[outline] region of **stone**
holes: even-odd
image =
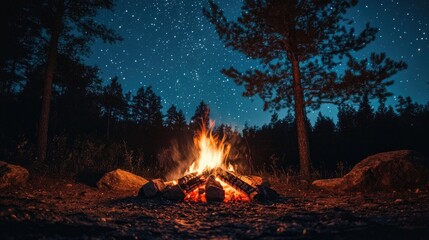
[[[120,169],[116,169],[116,170],[106,173],[96,184],[98,188],[102,189],[106,189],[118,191],[138,191],[142,186],[149,181],[139,176],[124,170]]]
[[[9,187],[7,186],[24,184],[28,180],[29,174],[28,170],[18,165],[15,165],[0,161],[0,188]]]
[[[312,183],[315,186],[326,190],[337,191],[369,191],[392,190],[405,190],[411,188],[415,189],[428,183],[429,175],[428,160],[418,153],[411,150],[400,150],[396,151],[386,152],[373,155],[366,158],[354,166],[352,170],[342,178],[338,178],[317,180]]]

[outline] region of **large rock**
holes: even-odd
[[[402,190],[410,188],[417,188],[428,183],[429,177],[428,160],[418,153],[410,150],[401,150],[399,151],[385,152],[370,156],[360,162],[347,174],[344,177],[340,178],[317,180],[313,182],[314,186],[319,187],[323,189],[337,191],[365,191],[388,190]]]
[[[28,180],[29,174],[28,170],[20,166],[6,163],[7,162],[0,161],[0,188],[3,188],[12,185],[17,185],[25,183]]]
[[[107,189],[119,191],[138,191],[142,186],[148,182],[148,180],[136,175],[126,171],[119,169],[106,173],[97,183],[97,187],[101,189]]]

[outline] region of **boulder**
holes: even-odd
[[[108,189],[118,191],[138,191],[142,186],[148,182],[148,180],[136,175],[121,169],[117,169],[107,173],[97,182],[97,187],[101,189]]]
[[[7,162],[0,161],[0,188],[3,188],[12,185],[17,185],[25,183],[28,180],[29,174],[28,170],[20,166],[6,163]]]
[[[337,191],[368,191],[391,190],[403,190],[411,188],[416,188],[426,185],[429,179],[429,175],[428,160],[418,153],[411,150],[398,150],[400,151],[385,152],[370,156],[366,158],[354,166],[352,170],[342,178],[316,180],[312,184],[317,187],[328,190]]]

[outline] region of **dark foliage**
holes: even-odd
[[[150,86],[139,88],[135,94],[124,93],[120,81],[114,77],[104,87],[98,76],[98,69],[83,63],[81,59],[87,52],[84,45],[79,45],[77,39],[65,34],[60,42],[53,78],[47,156],[45,163],[51,174],[101,173],[119,167],[151,177],[165,177],[169,171],[179,168],[191,159],[194,133],[203,126],[209,129],[210,107],[203,101],[197,106],[194,114],[188,124],[182,111],[173,105],[163,114],[161,97],[156,94]],[[338,123],[320,114],[313,127],[306,119],[305,125],[311,145],[312,167],[324,175],[342,175],[347,168],[368,155],[378,152],[407,148],[429,154],[428,141],[421,141],[429,135],[429,105],[416,104],[411,98],[399,97],[395,108],[386,105],[383,93],[377,110],[372,109],[369,100],[375,93],[364,91],[357,107],[345,103],[339,106]],[[40,17],[39,6],[33,6],[31,1],[7,1],[2,16],[1,27],[6,36],[4,44],[6,50],[0,61],[0,159],[28,166],[32,164],[36,158],[37,129],[43,91],[43,82],[46,76],[46,64],[47,48],[40,45],[41,27],[34,20]],[[263,126],[246,126],[241,133],[230,126],[219,123],[213,132],[230,145],[228,162],[244,172],[285,172],[298,170],[299,162],[296,121],[293,113],[289,113],[281,120],[277,114],[273,114],[271,122]],[[113,33],[92,22],[82,22],[81,14],[93,15],[93,4],[105,4],[110,9],[110,1],[86,1],[87,7],[77,4],[68,5],[77,11],[74,21],[79,27],[98,36],[106,31],[106,41],[117,39]],[[373,61],[385,61],[385,58],[374,57]],[[371,72],[365,72],[369,77]]]
[[[251,58],[259,61],[260,67],[242,71],[232,67],[222,70],[223,74],[232,79],[239,85],[243,85],[245,89],[243,96],[251,96],[258,95],[264,102],[264,109],[270,109],[293,108],[295,113],[300,162],[300,171],[302,176],[308,176],[310,172],[310,151],[306,123],[306,108],[318,109],[322,103],[332,103],[339,104],[347,100],[359,101],[362,96],[382,98],[390,95],[386,87],[394,83],[388,77],[406,68],[406,64],[401,61],[397,62],[386,57],[384,53],[377,54],[373,53],[366,59],[359,59],[352,55],[362,49],[375,40],[378,29],[370,26],[368,22],[361,32],[355,32],[353,25],[354,21],[346,18],[347,11],[358,3],[358,0],[312,1],[278,0],[250,0],[244,1],[241,11],[241,15],[235,20],[228,20],[223,11],[213,0],[209,0],[209,8],[204,8],[203,13],[214,26],[220,38],[224,43],[226,47],[242,53]],[[337,69],[340,64],[344,65],[344,69]]]

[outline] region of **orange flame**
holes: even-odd
[[[220,167],[230,168],[232,166],[226,166],[225,160],[227,159],[230,149],[230,145],[225,143],[225,136],[219,141],[218,137],[213,135],[212,131],[214,127],[214,121],[210,120],[209,129],[207,129],[202,123],[202,128],[199,134],[194,139],[194,143],[198,150],[198,156],[196,161],[194,161],[186,173],[197,172],[200,174],[204,171],[214,169]]]
[[[221,139],[212,133],[214,126],[214,121],[210,120],[209,129],[206,129],[203,123],[200,133],[194,138],[194,143],[198,151],[198,155],[196,159],[185,173],[199,172],[197,173],[200,174],[208,170],[212,170],[221,167],[230,171],[234,171],[234,167],[226,162],[230,149],[230,145],[225,142],[225,136]],[[217,178],[216,179],[224,189],[225,195],[224,202],[239,201],[250,201],[250,199],[244,194],[236,190],[226,183]],[[207,201],[205,196],[204,187],[198,188],[187,194],[184,201],[197,202],[205,202]]]

